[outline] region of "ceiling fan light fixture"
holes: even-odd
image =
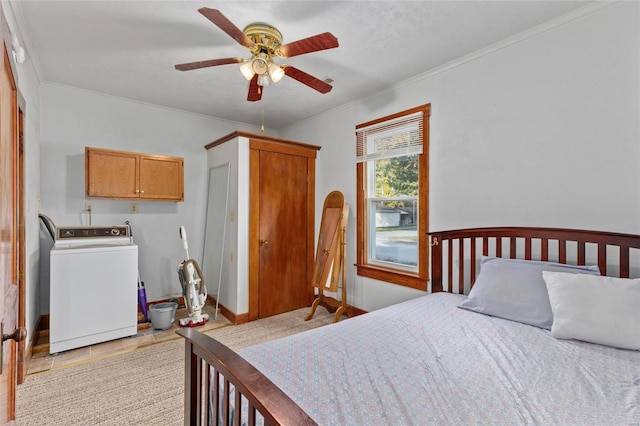
[[[268,73],[262,73],[264,74],[259,74],[258,77],[257,84],[260,86],[269,86],[271,83],[272,82],[270,77]]]
[[[247,61],[240,65],[239,69],[246,80],[250,81],[253,77],[255,73],[253,69],[253,66],[252,61]]]
[[[268,66],[266,60],[260,57],[256,57],[252,62],[252,67],[254,72],[259,75],[263,75],[263,74],[267,73]]]
[[[283,77],[285,73],[284,69],[275,63],[274,62],[270,62],[268,69],[269,77],[270,75],[271,80],[275,83],[279,82]]]

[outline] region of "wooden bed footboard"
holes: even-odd
[[[260,415],[264,420],[264,425],[316,425],[315,421],[306,414],[292,399],[248,362],[226,346],[211,337],[190,328],[185,328],[177,331],[185,340],[185,425],[219,424],[226,425],[240,425],[241,415],[233,415],[234,407],[240,407],[243,402],[248,406],[247,417],[242,423],[253,426]],[[208,419],[220,419],[211,424]],[[210,404],[210,400],[219,403]]]
[[[475,281],[481,255],[488,256],[537,260],[579,265],[594,264],[598,265],[602,274],[624,278],[637,275],[638,271],[632,269],[631,264],[640,265],[640,236],[636,235],[596,231],[554,228],[518,227],[491,227],[487,228],[472,228],[428,233],[431,237],[431,292],[468,293]]]

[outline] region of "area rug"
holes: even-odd
[[[134,351],[63,369],[28,376],[23,384],[17,387],[17,425],[179,425],[183,425],[184,342],[180,339],[145,347]],[[236,326],[230,325],[206,333],[235,350],[321,326],[333,322],[333,315],[320,307],[311,321],[303,321],[310,309],[305,308]]]

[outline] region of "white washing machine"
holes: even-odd
[[[128,225],[103,227],[58,227],[56,240],[50,252],[50,354],[137,334],[137,295],[138,247],[131,241]]]

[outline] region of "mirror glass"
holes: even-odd
[[[336,267],[340,268],[340,262],[342,258],[340,250],[340,233],[341,227],[346,227],[348,208],[345,204],[343,194],[339,191],[332,191],[325,199],[319,234],[312,280],[313,287],[322,288],[334,292],[337,290],[339,277],[337,275],[338,270],[334,270],[334,261],[338,262]]]
[[[205,280],[205,284],[209,293],[216,292],[216,300],[219,300],[219,294],[220,284],[222,277],[222,269],[227,223],[227,212],[229,177],[229,163],[210,168],[209,173],[208,196],[206,212],[205,235],[202,269]]]

